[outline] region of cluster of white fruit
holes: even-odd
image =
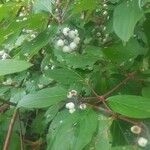
[[[1,52],[0,50],[0,59],[4,60],[10,57],[3,49]]]
[[[30,41],[34,39],[37,35],[38,33],[36,31],[28,29],[23,29],[22,31],[25,35],[29,35],[26,37],[26,40]]]
[[[75,106],[76,105],[72,102],[70,102],[66,103],[66,106],[65,106],[69,111],[71,114],[75,112],[76,111]],[[68,92],[67,97],[67,98],[71,99],[70,98],[77,96],[77,91],[75,90],[70,90],[72,91]],[[86,104],[83,103],[79,105],[79,108],[83,110],[86,109]]]
[[[147,139],[143,137],[139,137],[137,143],[138,141],[138,145],[142,147],[144,147],[148,144],[148,140]],[[131,127],[131,132],[135,134],[140,134],[142,130],[141,127],[140,127],[136,125],[135,125]]]
[[[68,109],[71,114],[75,112],[76,108],[75,110],[75,104],[72,102],[68,102],[70,103],[66,103],[66,108]]]
[[[62,51],[66,53],[69,53],[76,50],[80,41],[78,30],[74,29],[76,30],[71,30],[70,28],[66,27],[64,29],[63,27],[62,34],[62,38],[59,38],[56,43],[57,47],[62,48]]]
[[[13,80],[10,78],[7,79],[7,80],[3,82],[3,85],[12,85],[13,84]]]

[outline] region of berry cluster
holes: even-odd
[[[57,47],[62,48],[62,51],[66,53],[69,53],[74,51],[77,50],[78,45],[80,42],[80,40],[78,30],[74,29],[76,30],[71,30],[70,28],[66,27],[62,29],[62,31],[59,39],[57,40],[56,45]]]
[[[75,106],[76,105],[72,102],[68,102],[68,104],[67,102],[65,107],[69,110],[69,114],[70,112],[71,114],[75,112],[76,111]],[[76,97],[77,95],[77,91],[76,90],[72,90],[67,94],[67,98],[71,99],[72,97]],[[86,109],[86,104],[83,103],[79,105],[79,108],[83,110]]]
[[[10,78],[9,78],[1,84],[6,85],[12,85],[13,84],[13,80]]]
[[[3,49],[1,52],[0,50],[0,59],[4,60],[10,57]]]
[[[139,137],[137,142],[139,146],[144,147],[148,144],[148,140],[147,139],[143,137]],[[131,132],[138,135],[142,132],[142,128],[136,125],[135,125],[131,127]]]

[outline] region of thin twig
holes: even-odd
[[[87,86],[88,86],[96,97],[98,97],[99,96],[92,87],[89,83],[89,81],[86,81]]]
[[[12,132],[13,127],[18,113],[18,109],[15,109],[12,117],[10,121],[9,125],[6,136],[3,146],[3,150],[8,150],[9,142],[10,144],[10,139]]]
[[[109,95],[119,88],[129,80],[134,76],[135,72],[131,72],[133,73],[129,73],[127,77],[118,84],[113,88],[103,95],[105,97],[109,96]]]
[[[88,99],[92,100],[90,99],[96,99],[98,97],[82,97],[83,100],[90,100]]]
[[[128,77],[126,78],[118,84],[113,88],[103,95],[105,97],[109,96],[109,95],[119,88],[121,86],[127,82],[130,78],[131,77]]]
[[[125,121],[135,125],[139,124],[139,122],[138,121],[134,121],[133,119],[128,118],[124,116],[115,114],[111,111],[102,107],[97,106],[89,104],[89,103],[86,104],[98,110],[103,112],[104,113],[108,114],[110,116],[114,117],[116,119],[124,120]]]
[[[24,150],[23,139],[22,127],[21,122],[20,112],[18,111],[19,122],[20,130],[20,144],[21,150]]]

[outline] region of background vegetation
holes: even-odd
[[[21,0],[1,0],[0,3],[0,149],[8,150],[133,150],[150,149],[150,70],[150,1],[148,0]]]

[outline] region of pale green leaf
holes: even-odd
[[[75,0],[75,2],[73,12],[76,13],[81,12],[87,10],[91,11],[96,8],[97,4],[97,0]]]
[[[21,5],[17,3],[6,3],[4,4],[0,4],[0,21],[2,21],[2,19],[5,19],[11,16],[12,17],[13,15],[14,17]]]
[[[100,114],[98,118],[99,122],[98,127],[98,132],[95,138],[95,150],[103,149],[108,150],[112,149],[111,148],[110,139],[110,128],[112,121],[112,119],[106,117],[101,115]]]
[[[52,7],[54,3],[54,0],[36,0],[33,6],[33,10],[36,12],[44,11],[52,13]]]
[[[143,13],[138,4],[138,1],[134,0],[130,1],[124,1],[115,8],[113,18],[113,27],[115,32],[119,37],[120,38],[124,41],[127,42],[130,38],[133,35],[135,26],[139,20],[143,17]]]
[[[65,100],[67,92],[66,90],[59,86],[55,86],[57,87],[48,88],[41,90],[31,94],[29,94],[25,96],[19,101],[18,106],[18,107],[33,108],[41,108],[50,106],[56,104],[61,101]]]
[[[14,73],[23,71],[31,67],[32,65],[29,63],[25,61],[19,60],[9,59],[5,59],[7,60],[0,60],[0,76]]]
[[[51,78],[57,81],[58,82],[62,83],[66,85],[71,84],[69,83],[82,82],[83,80],[83,79],[78,73],[71,69],[67,68],[54,68],[56,69],[46,71],[46,76]]]
[[[150,100],[149,98],[141,97],[143,96],[127,95],[115,95],[117,96],[112,96],[108,98],[107,99],[107,103],[110,108],[111,109],[115,112],[129,117],[136,118],[150,118]]]

